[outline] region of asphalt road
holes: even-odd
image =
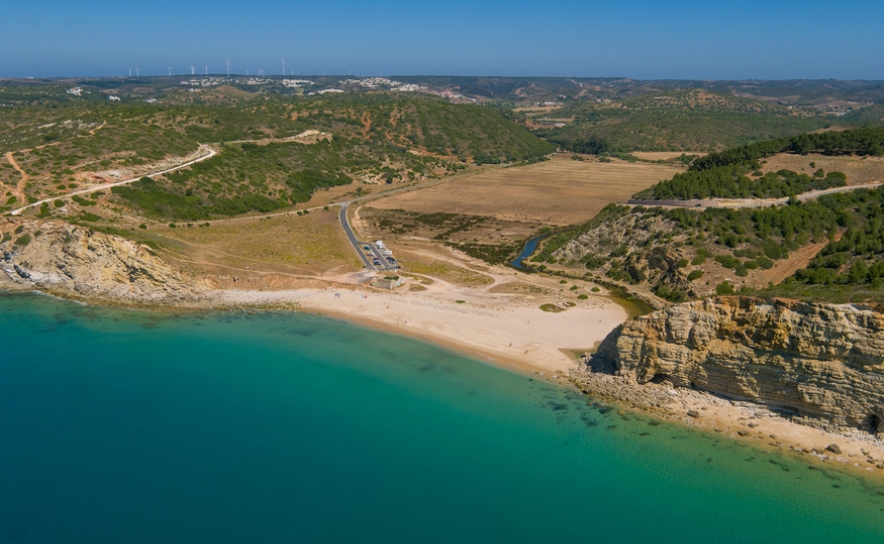
[[[386,257],[382,254],[382,250],[375,247],[373,243],[363,242],[358,240],[348,220],[347,213],[351,201],[340,203],[339,219],[343,229],[354,249],[364,264],[364,266],[370,270],[396,270],[400,266],[390,264],[386,261]],[[365,253],[363,246],[368,246],[373,254],[382,264],[378,266],[373,264],[370,259]]]

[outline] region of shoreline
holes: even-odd
[[[677,389],[665,384],[636,384],[616,376],[584,372],[576,362],[551,343],[544,350],[535,345],[526,359],[516,353],[507,353],[499,338],[498,346],[460,341],[452,335],[451,327],[462,324],[470,312],[457,303],[430,309],[431,320],[447,313],[449,318],[435,327],[424,327],[426,322],[414,321],[416,313],[424,313],[429,309],[419,304],[406,306],[399,298],[417,295],[426,297],[425,293],[384,293],[351,285],[283,291],[214,290],[189,300],[123,300],[44,290],[19,285],[17,289],[0,288],[0,292],[20,293],[31,292],[89,305],[172,312],[232,311],[297,311],[339,320],[360,326],[425,342],[476,361],[581,392],[591,401],[596,400],[611,404],[617,408],[717,435],[822,466],[841,467],[853,473],[878,479],[884,472],[884,442],[843,432],[831,432],[777,416],[760,404],[736,402],[700,391]],[[610,328],[595,326],[599,341],[626,318],[626,311],[612,302],[608,301],[595,311],[605,311],[605,305],[616,306]],[[498,327],[508,322],[485,306],[485,321],[493,320]],[[391,320],[397,314],[402,322],[404,309],[411,309],[412,325]],[[380,313],[381,304],[386,311],[392,301],[391,318],[385,320]],[[836,444],[841,453],[825,451],[829,444]],[[551,362],[540,359],[553,352],[558,356]],[[488,334],[489,330],[478,330],[480,336]],[[533,315],[545,313],[528,308]],[[553,318],[547,326],[558,325]]]
[[[850,472],[880,480],[884,472],[884,441],[858,431],[833,431],[820,428],[810,419],[803,423],[780,416],[762,404],[725,398],[704,391],[675,387],[669,382],[640,384],[622,376],[596,372],[579,367],[569,374],[569,380],[583,394],[647,416],[746,443],[763,450],[775,452],[819,465],[843,467]]]
[[[626,311],[614,302],[602,297],[593,297],[579,306],[560,313],[545,312],[530,302],[518,302],[510,295],[491,295],[484,293],[469,293],[469,288],[451,289],[449,285],[441,292],[384,292],[342,285],[334,288],[315,288],[284,291],[248,291],[218,290],[207,294],[206,298],[220,308],[232,306],[255,307],[267,303],[297,305],[299,311],[332,317],[378,330],[421,340],[484,362],[530,375],[565,374],[576,366],[577,355],[568,355],[565,351],[584,352],[592,349],[615,327],[627,320]]]

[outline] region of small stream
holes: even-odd
[[[522,260],[531,256],[535,252],[538,243],[552,235],[550,234],[545,234],[529,239],[526,243],[523,249],[515,259],[510,262],[510,266],[522,270],[530,270],[522,265]]]

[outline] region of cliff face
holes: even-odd
[[[884,431],[884,331],[884,308],[859,305],[817,304],[746,297],[728,297],[681,304],[632,320],[608,336],[590,362],[595,369],[613,371],[640,384],[668,380],[677,386],[693,388],[734,399],[761,403],[773,410],[818,419],[840,427],[862,428],[872,433]]]
[[[3,240],[0,244],[0,276],[7,276],[13,283],[26,287],[35,287],[52,291],[65,291],[87,296],[118,300],[163,301],[191,299],[199,289],[193,281],[183,277],[144,247],[130,240],[93,231],[87,228],[62,223],[33,221],[21,222],[0,223],[0,234]]]

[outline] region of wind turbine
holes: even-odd
[[[190,65],[191,73],[192,76],[195,75],[195,71],[196,67],[194,65]]]
[[[205,68],[205,75],[208,76],[208,65],[206,65]]]
[[[231,78],[230,77],[230,70],[229,70],[232,65],[229,62],[229,56],[226,61],[227,73],[227,79]]]
[[[135,71],[136,69],[136,77],[139,77],[139,68],[136,64]]]
[[[132,67],[130,67],[128,69],[130,79],[132,76]]]
[[[290,66],[290,64],[287,64],[284,60],[284,58],[281,58],[282,63],[283,75],[284,77],[286,74],[286,66]]]
[[[168,73],[168,74],[171,78],[172,73],[171,70],[172,72],[172,67],[168,66],[167,65]]]

